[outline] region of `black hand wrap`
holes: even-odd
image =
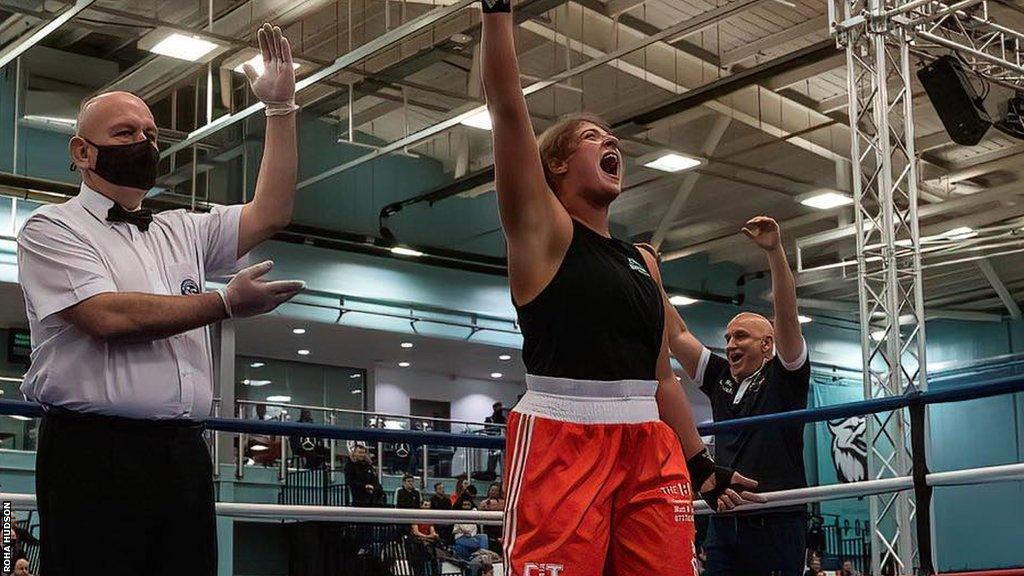
[[[507,13],[511,12],[511,0],[481,0],[482,10],[485,13]]]
[[[694,492],[700,495],[705,502],[710,506],[712,510],[718,511],[718,499],[729,487],[739,487],[731,484],[734,470],[730,468],[716,465],[706,448],[687,460],[687,467],[690,475],[691,485]],[[708,478],[714,475],[715,481],[713,489],[702,493],[700,488]]]

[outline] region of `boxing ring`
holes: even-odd
[[[940,472],[929,472],[923,443],[915,442],[913,475],[763,493],[768,502],[743,505],[742,511],[767,510],[780,507],[912,490],[919,511],[929,510],[932,489],[937,487],[979,485],[1024,479],[1024,463],[1019,463]],[[975,385],[950,388],[752,417],[723,422],[702,424],[697,428],[704,436],[756,427],[814,423],[842,418],[902,410],[909,410],[912,435],[923,437],[923,422],[927,406],[986,398],[1024,391],[1024,376],[1014,375]],[[360,523],[409,524],[420,523],[449,524],[456,522],[501,525],[502,512],[413,510],[406,509],[220,502],[215,505],[219,516],[242,519]],[[440,432],[341,427],[312,423],[244,420],[214,417],[206,421],[207,429],[225,433],[295,436],[373,443],[403,443],[485,449],[503,449],[503,437]],[[25,401],[0,400],[0,415],[39,417],[44,413],[40,405]],[[35,509],[35,495],[19,493],[0,493],[0,499],[22,510]],[[986,571],[947,573],[995,576],[1024,576],[1024,568]],[[930,514],[918,514],[917,538],[931,538],[932,530]],[[696,514],[711,514],[705,502],[696,501]]]

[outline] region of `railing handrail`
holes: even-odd
[[[479,422],[412,415],[381,412],[374,412],[323,406],[316,406],[279,402],[257,401],[253,400],[235,399],[236,405],[259,405],[289,408],[315,410],[323,412],[330,412],[388,418],[393,418],[413,420],[420,420],[477,426],[484,428],[505,428],[505,424]]]

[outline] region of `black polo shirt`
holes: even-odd
[[[810,363],[806,356],[806,346],[803,361],[789,370],[777,355],[765,363],[761,370],[746,379],[746,385],[742,386],[733,379],[726,359],[705,349],[699,364],[695,381],[711,401],[714,421],[718,422],[747,417],[807,408],[810,377]],[[730,467],[744,475],[759,481],[758,491],[763,492],[807,487],[803,453],[803,424],[776,425],[772,424],[715,435],[715,459],[719,464]]]

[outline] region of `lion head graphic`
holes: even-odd
[[[862,416],[853,416],[837,422],[831,421],[827,423],[832,437],[831,450],[834,464],[838,479],[845,483],[862,481],[867,478],[867,449],[865,437],[866,429],[866,419]]]

